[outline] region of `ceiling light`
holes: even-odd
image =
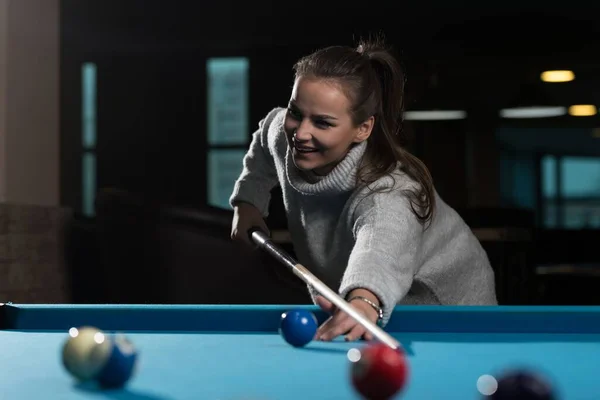
[[[422,121],[427,120],[453,120],[464,119],[467,117],[467,113],[462,110],[424,110],[422,111],[406,111],[404,114],[404,120],[420,120]]]
[[[597,109],[595,105],[587,104],[584,104],[580,105],[573,105],[569,107],[568,111],[571,116],[592,116],[597,114]]]
[[[501,109],[500,113],[501,117],[510,119],[513,118],[542,118],[555,117],[565,115],[567,111],[566,107],[556,106],[525,106],[527,107],[509,108]]]
[[[567,70],[551,70],[545,71],[541,74],[541,80],[545,82],[555,83],[558,82],[568,82],[574,80],[575,78],[573,71]]]

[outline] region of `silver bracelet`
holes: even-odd
[[[357,295],[352,297],[348,300],[348,303],[352,302],[352,301],[357,299],[365,302],[371,306],[376,311],[378,316],[377,325],[381,326],[381,324],[383,320],[383,309],[376,304],[372,301],[365,297]]]

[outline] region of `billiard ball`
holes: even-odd
[[[399,349],[393,349],[382,343],[375,343],[368,345],[362,349],[356,357],[351,359],[351,381],[356,391],[369,400],[386,400],[391,398],[403,389],[408,378],[409,370],[409,365],[403,350]]]
[[[84,381],[92,379],[100,370],[103,365],[92,359],[91,354],[97,348],[105,349],[110,346],[103,332],[97,328],[89,326],[85,326],[80,328],[71,328],[69,331],[69,336],[62,348],[62,363],[66,370],[77,380]]]
[[[530,371],[522,370],[516,370],[502,374],[498,381],[498,388],[492,395],[483,398],[493,400],[555,400],[554,390],[549,381],[539,374]]]
[[[102,365],[93,379],[101,386],[107,388],[115,388],[124,386],[136,372],[138,365],[138,352],[134,346],[124,335],[118,334],[109,340],[109,346],[98,346],[92,349],[90,356],[94,365]]]
[[[295,347],[302,347],[309,343],[313,340],[318,328],[318,322],[315,316],[312,312],[305,310],[291,310],[282,314],[281,317],[279,329],[279,333],[287,343]]]
[[[123,335],[117,335],[113,339],[97,328],[93,327],[84,327],[80,328],[70,328],[69,337],[63,345],[62,356],[62,361],[65,368],[73,377],[80,381],[94,381],[103,387],[119,387],[124,385],[133,375],[137,368],[137,352],[133,345]]]

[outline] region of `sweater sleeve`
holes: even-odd
[[[278,184],[278,179],[273,157],[268,146],[268,135],[269,129],[274,118],[281,109],[277,108],[270,112],[265,118],[260,121],[258,129],[253,133],[251,143],[248,151],[244,157],[242,171],[235,183],[229,201],[232,208],[236,202],[243,202],[251,204],[258,208],[261,213],[264,217],[268,216],[269,205],[271,198],[270,191]]]
[[[340,294],[344,299],[353,290],[359,288],[367,289],[377,296],[380,301],[383,312],[383,325],[387,324],[396,304],[407,294],[412,284],[414,275],[418,268],[418,252],[421,242],[423,228],[412,212],[408,200],[386,193],[370,194],[372,201],[363,201],[363,205],[357,207],[353,229],[355,244],[349,258],[348,264],[340,285]]]

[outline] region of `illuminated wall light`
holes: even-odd
[[[508,108],[500,110],[500,116],[503,118],[512,119],[539,118],[543,118],[556,117],[565,115],[567,111],[566,107],[550,107],[532,106],[530,107]]]
[[[405,111],[404,116],[404,120],[423,121],[433,121],[452,120],[456,120],[465,119],[467,115],[466,111],[460,110],[432,110],[428,111]]]
[[[595,105],[573,105],[569,107],[568,111],[571,116],[592,116],[597,114],[597,109]]]
[[[544,71],[541,75],[541,80],[545,82],[550,82],[554,83],[559,82],[568,82],[574,80],[575,78],[573,71],[567,70],[550,70],[548,71]]]

